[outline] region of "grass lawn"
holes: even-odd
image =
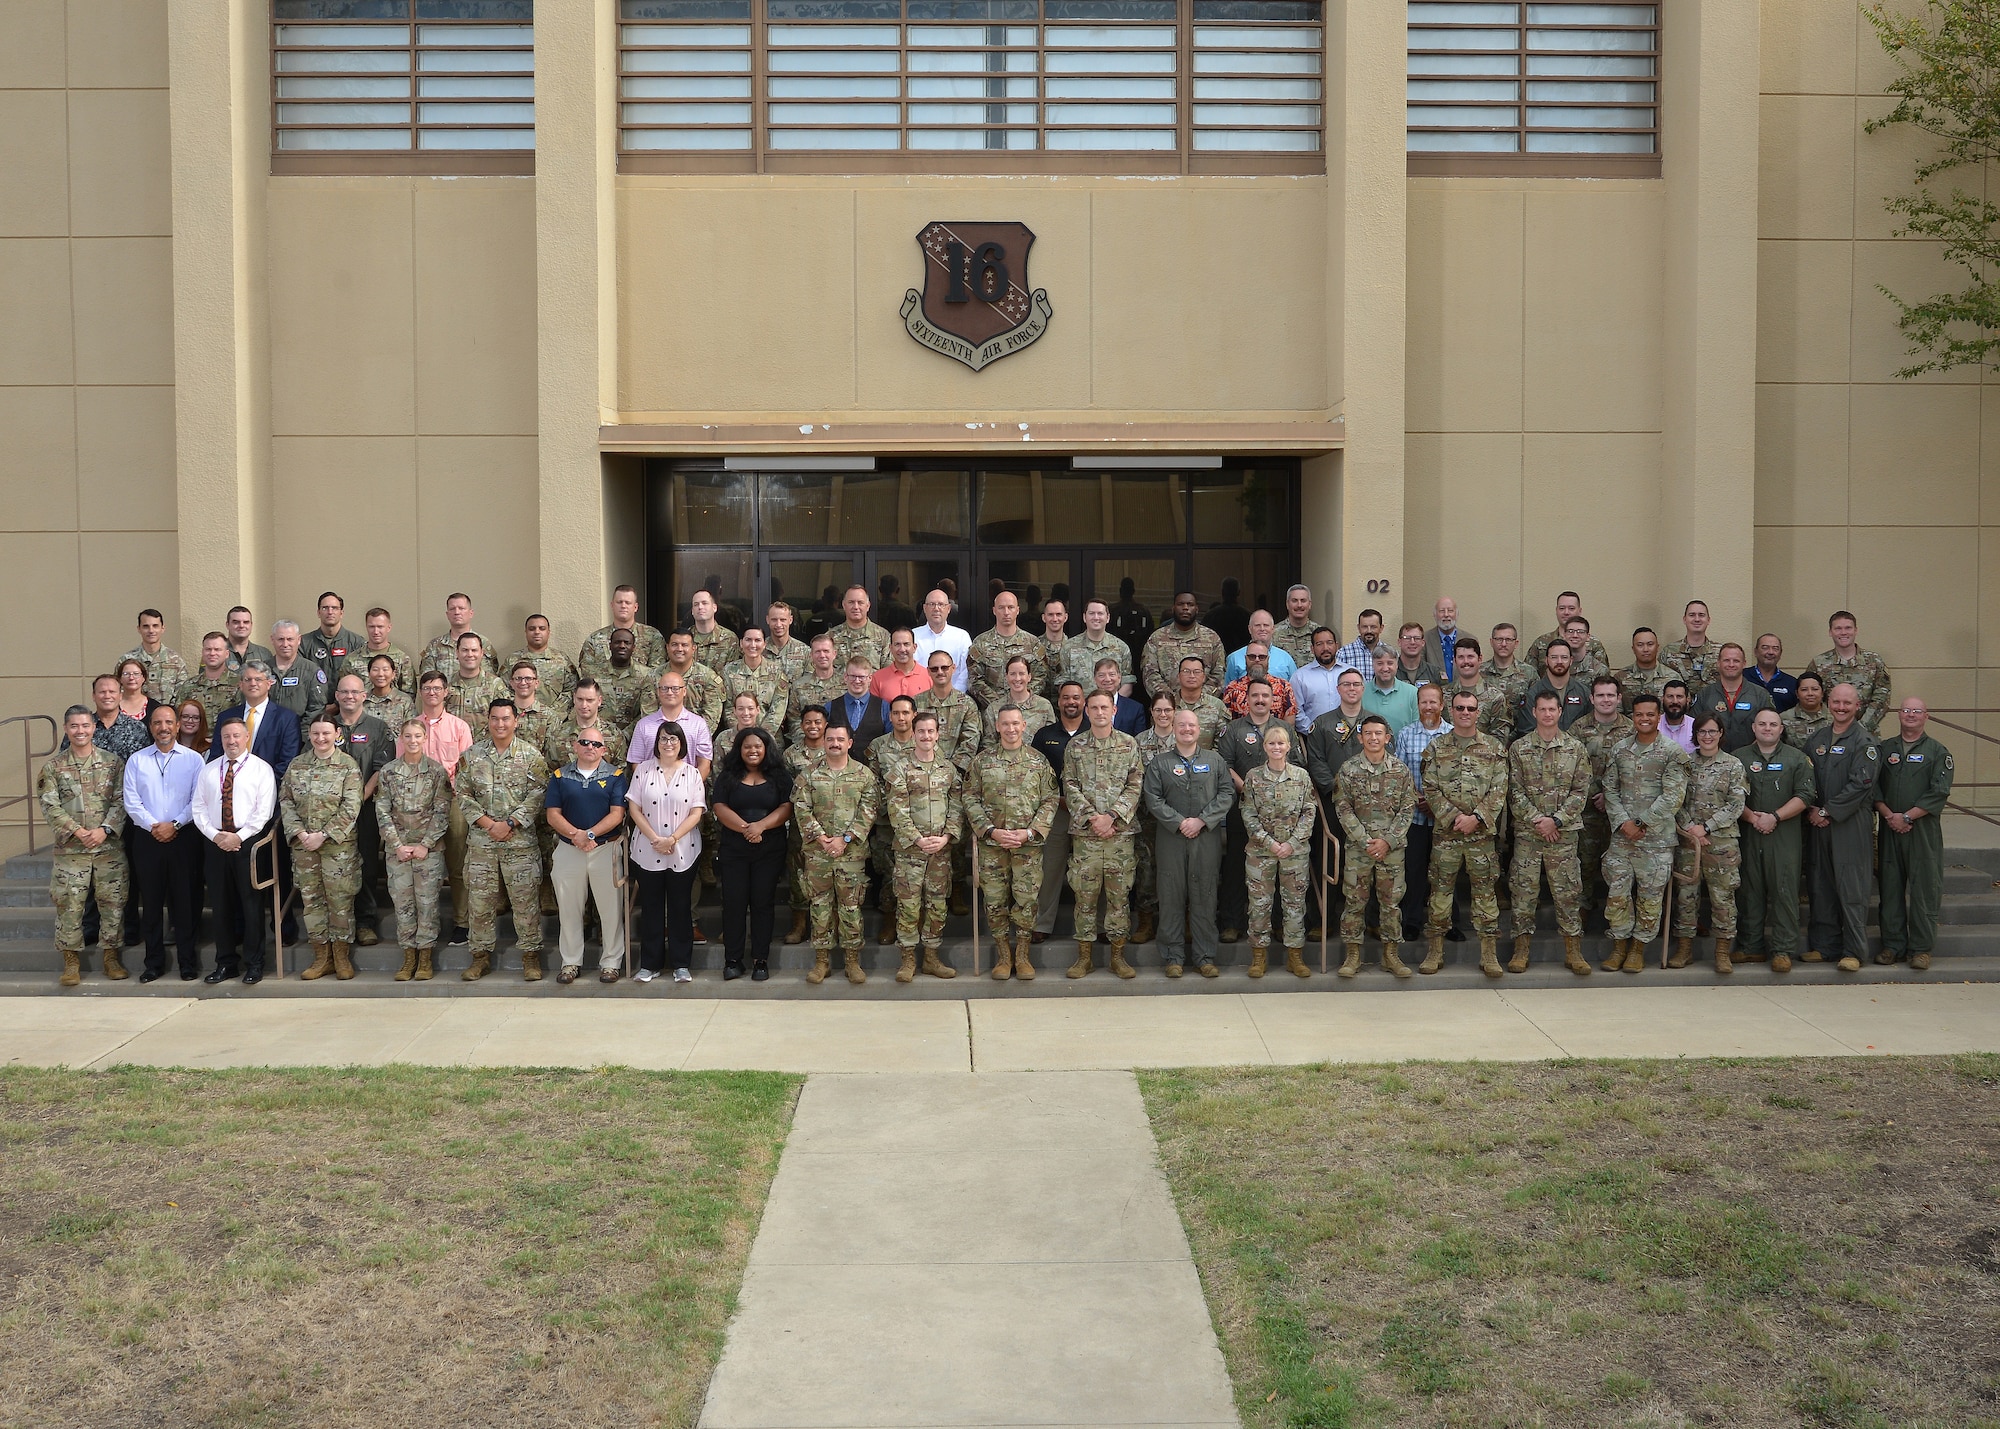
[[[393,1068],[379,1070],[111,1071],[106,1073],[0,1069],[0,1424],[44,1426],[592,1426],[691,1425],[717,1354],[797,1092],[798,1079],[779,1075]]]
[[[1836,1426],[1845,1429],[2000,1427],[2000,1056],[1961,1058],[1445,1065],[1140,1073],[1167,1169],[1209,1297],[1246,1426],[1288,1426]]]

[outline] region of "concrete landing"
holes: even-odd
[[[1232,1393],[1189,1249],[1163,1175],[1136,1082],[1130,1073],[813,1078],[804,1089],[701,1418],[702,1429],[831,1429],[835,1426],[1236,1426]]]

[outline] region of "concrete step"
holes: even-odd
[[[22,880],[8,879],[0,880],[0,907],[51,907],[52,903],[48,879]]]

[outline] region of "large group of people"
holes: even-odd
[[[1338,927],[1341,977],[1356,976],[1372,933],[1387,973],[1435,972],[1469,925],[1486,976],[1525,972],[1545,888],[1569,970],[1583,977],[1586,920],[1610,935],[1604,970],[1637,974],[1664,933],[1666,967],[1687,967],[1705,935],[1714,968],[1827,960],[1852,973],[1869,953],[1867,907],[1879,882],[1882,946],[1874,961],[1927,969],[1935,942],[1952,759],[1914,696],[1893,702],[1889,673],[1845,610],[1830,618],[1831,647],[1790,676],[1778,637],[1717,642],[1703,601],[1688,602],[1679,638],[1634,630],[1630,663],[1615,669],[1573,591],[1558,597],[1553,628],[1525,645],[1511,622],[1474,636],[1449,598],[1390,636],[1380,611],[1362,610],[1350,640],[1294,585],[1279,612],[1212,607],[1181,591],[1155,622],[1103,601],[1033,594],[1033,631],[1016,590],[990,592],[990,628],[972,636],[948,587],[883,626],[857,585],[800,640],[792,606],[774,601],[760,623],[698,590],[671,634],[638,621],[638,594],[624,586],[574,658],[551,647],[549,620],[530,615],[511,654],[478,633],[469,596],[448,597],[443,631],[414,656],[394,642],[391,612],[370,608],[357,635],[336,592],[321,595],[315,629],[279,620],[259,646],[252,612],[235,607],[190,665],[166,645],[159,611],[140,612],[137,644],[64,717],[64,745],[40,771],[39,806],[56,841],[52,882],[63,985],[76,985],[93,939],[107,978],[124,979],[123,947],[144,944],[143,982],[166,975],[170,934],[181,979],[203,978],[199,929],[208,904],[215,948],[206,983],[263,978],[272,885],[313,951],[304,979],[355,977],[354,946],[377,943],[383,904],[393,907],[402,981],[432,978],[440,945],[469,947],[468,981],[493,971],[501,913],[510,911],[524,978],[543,978],[545,916],[557,919],[557,983],[577,980],[596,924],[599,980],[690,981],[704,887],[718,889],[725,977],[768,978],[780,899],[793,910],[785,942],[812,944],[807,982],[864,981],[865,914],[901,956],[896,980],[955,976],[943,930],[979,896],[997,979],[1033,980],[1065,886],[1074,896],[1072,977],[1136,975],[1127,947],[1156,940],[1165,977],[1217,976],[1220,944],[1248,940],[1251,978],[1277,958],[1303,980],[1306,942]],[[1501,912],[1511,912],[1512,953],[1500,962]]]

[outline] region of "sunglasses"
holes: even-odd
[[[601,749],[605,747],[605,741],[579,738],[574,741],[580,747]]]

